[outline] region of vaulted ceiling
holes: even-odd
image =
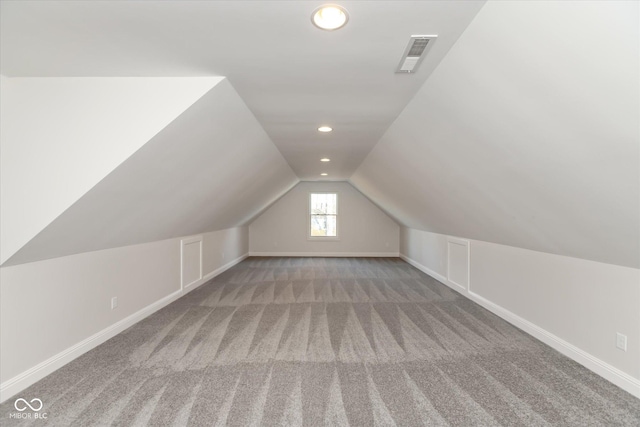
[[[224,228],[246,223],[299,180],[348,180],[404,226],[632,267],[640,266],[640,122],[637,2],[367,1],[340,2],[350,13],[349,25],[330,33],[311,26],[310,14],[322,1],[148,1],[108,2],[2,1],[0,31],[3,119],[18,126],[2,133],[2,231],[12,230],[9,245],[3,240],[2,259],[16,263]],[[154,77],[166,77],[167,93],[137,104],[145,131],[121,142],[117,156],[107,157],[101,125],[122,129],[111,138],[131,137],[135,122],[114,114],[143,95],[116,78],[137,77],[136,87],[159,87]],[[412,34],[439,35],[418,72],[410,75],[393,73]],[[95,137],[83,135],[70,150],[69,135],[76,135],[78,111],[100,114],[110,120],[87,121],[96,131]],[[16,112],[23,103],[44,104],[61,107],[51,116],[44,108],[32,122]],[[42,147],[60,155],[38,169],[20,156],[30,153],[36,158]],[[21,128],[36,127],[32,138],[22,138]],[[323,123],[335,128],[329,135],[315,131]],[[34,212],[30,199],[40,202],[46,212]],[[22,180],[40,190],[24,194]],[[59,126],[38,125],[52,116]],[[86,95],[85,84],[104,98]],[[84,161],[85,169],[69,164]],[[7,195],[15,197],[7,208]]]
[[[6,264],[10,265],[102,249],[155,241],[244,225],[299,181],[228,81],[218,81],[144,144],[96,182],[69,207],[52,211],[49,206],[38,207],[43,197],[36,198],[33,209],[50,212],[49,223],[14,254]],[[89,155],[84,159],[75,155],[69,163],[60,158],[55,165],[83,162],[95,167],[102,158]],[[85,174],[72,175],[81,182],[87,182]],[[64,194],[55,186],[49,190],[55,194]],[[56,169],[51,176],[41,178],[55,181]],[[95,149],[95,144],[85,143]]]
[[[321,171],[328,173],[328,179],[348,179],[458,38],[482,6],[484,1],[341,1],[352,16],[347,26],[334,32],[320,30],[311,24],[311,12],[323,2],[310,1],[15,1],[2,3],[2,73],[6,76],[100,76],[226,76],[301,180],[319,180]],[[438,38],[418,72],[411,75],[394,73],[412,34],[437,34]],[[334,128],[332,134],[319,134],[316,129],[324,123]],[[331,158],[331,164],[323,165],[319,161],[323,157]]]
[[[460,39],[352,177],[351,182],[405,226],[540,251],[638,268],[640,264],[640,91],[638,2],[526,2],[488,2]],[[600,34],[599,38],[590,39],[590,34]]]

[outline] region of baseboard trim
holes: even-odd
[[[326,252],[250,252],[248,256],[265,257],[398,257],[401,255],[397,252]]]
[[[640,380],[637,379],[575,346],[540,327],[526,320],[479,295],[469,291],[469,297],[482,306],[515,326],[531,335],[568,357],[572,359],[602,377],[638,398],[640,398]]]
[[[399,254],[401,258],[414,267],[465,296],[513,325],[546,344],[590,370],[636,397],[640,399],[640,381],[626,373],[579,348],[535,324],[517,315],[474,292],[463,290],[443,276],[403,254]]]
[[[446,277],[413,260],[402,254],[398,256],[405,261],[419,270],[441,282],[445,283],[448,281]],[[456,285],[455,289],[459,288]]]
[[[245,253],[245,254],[235,259],[211,272],[203,276],[200,280],[196,281],[191,284],[187,285],[184,289],[184,293],[188,293],[217,276],[241,262],[250,256],[249,253]]]
[[[24,372],[6,381],[0,385],[0,401],[1,403],[85,353],[101,344],[163,307],[176,300],[182,295],[182,291],[178,290],[168,295],[146,307],[89,337],[73,346],[68,348]]]
[[[140,310],[100,331],[31,368],[0,384],[0,404],[18,393],[82,355],[108,340],[191,291],[239,263],[248,257],[248,252],[240,257],[228,263],[209,273],[199,280],[182,289],[176,291],[147,306]]]

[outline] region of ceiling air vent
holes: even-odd
[[[414,73],[417,69],[436,39],[438,35],[412,35],[401,60],[396,70],[396,73]]]

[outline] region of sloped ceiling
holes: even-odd
[[[223,80],[209,91],[72,205],[4,264],[11,265],[72,254],[153,241],[243,225],[299,181],[255,118],[227,80]]]
[[[0,19],[0,67],[6,76],[226,76],[301,180],[319,180],[323,171],[333,180],[347,180],[420,87],[483,5],[485,1],[339,1],[351,15],[348,25],[337,31],[323,31],[313,26],[310,17],[315,8],[327,2],[315,1],[52,1],[2,1]],[[418,71],[411,75],[393,73],[412,34],[437,34],[438,38]],[[332,134],[320,134],[316,129],[324,123],[334,127]],[[321,157],[331,157],[331,164],[320,164]]]
[[[405,225],[413,228],[637,268],[640,264],[640,143],[638,2],[490,2],[486,4],[442,62],[351,178],[351,183]]]
[[[638,46],[638,3],[609,1],[567,2],[464,2],[442,1],[344,2],[351,13],[350,25],[336,32],[321,32],[309,24],[310,12],[321,3],[303,1],[289,2],[120,2],[2,2],[1,72],[13,76],[55,76],[226,75],[230,79],[215,86],[145,145],[141,139],[78,188],[72,174],[66,179],[76,193],[50,212],[47,207],[64,185],[32,195],[36,207],[23,211],[26,219],[44,205],[48,212],[11,243],[9,254],[23,246],[5,265],[185,235],[243,224],[302,178],[315,179],[325,166],[332,179],[346,178],[384,210],[409,227],[633,267],[640,266]],[[411,33],[436,33],[440,36],[418,73],[412,76],[392,74]],[[52,145],[53,151],[40,154],[58,168],[65,156],[81,164],[84,155]],[[316,134],[315,127],[326,120],[338,123],[329,139]],[[16,183],[3,177],[2,192]],[[329,155],[333,161],[321,166],[319,157]],[[29,164],[29,158],[15,163],[18,169]],[[47,121],[33,120],[34,129]]]
[[[121,78],[105,77],[83,78],[7,78],[3,76],[1,80],[0,176],[1,262],[6,260],[127,158],[220,81],[223,77],[199,77]]]

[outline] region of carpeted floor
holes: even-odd
[[[589,426],[640,425],[640,401],[507,323],[397,258],[250,258],[27,389],[19,395],[40,397],[48,420],[10,420],[15,398],[0,405],[0,425],[109,426],[179,426],[250,425],[453,426]]]

